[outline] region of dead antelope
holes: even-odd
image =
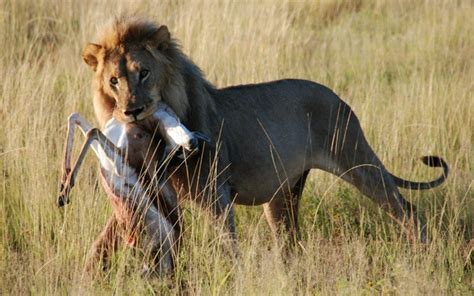
[[[100,173],[103,186],[112,202],[114,214],[103,231],[94,243],[88,259],[87,266],[90,270],[98,259],[106,260],[111,250],[117,247],[120,235],[130,246],[136,246],[145,251],[152,258],[153,270],[159,273],[172,271],[173,267],[173,255],[176,251],[176,242],[179,237],[181,228],[180,214],[175,191],[167,181],[164,169],[159,176],[159,167],[170,153],[180,147],[187,151],[196,150],[198,138],[205,139],[201,134],[191,132],[181,125],[175,114],[165,104],[160,104],[148,123],[158,127],[161,136],[165,139],[166,147],[158,159],[159,146],[152,141],[153,135],[135,124],[122,124],[112,117],[102,131],[92,127],[79,113],[74,113],[69,116],[60,195],[58,199],[58,206],[62,207],[69,202],[69,195],[74,185],[78,172],[90,146],[100,161]],[[86,138],[75,165],[71,169],[71,158],[75,127],[78,126]]]

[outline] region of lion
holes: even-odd
[[[162,101],[169,105],[188,129],[204,132],[210,139],[210,144],[205,146],[200,154],[185,160],[185,165],[178,165],[173,171],[173,186],[187,197],[206,207],[214,217],[224,219],[229,234],[235,238],[235,228],[233,204],[248,205],[262,205],[272,232],[276,235],[286,232],[290,240],[297,241],[299,237],[298,220],[299,201],[310,169],[319,169],[335,175],[353,185],[363,194],[381,206],[392,217],[401,223],[418,220],[416,208],[400,194],[398,187],[413,189],[429,189],[442,184],[448,176],[448,165],[441,157],[425,155],[421,160],[430,167],[440,167],[444,170],[439,177],[429,182],[413,182],[396,177],[388,171],[368,143],[357,117],[348,105],[326,86],[307,80],[287,79],[263,83],[217,88],[207,80],[201,70],[182,51],[166,26],[138,18],[122,18],[114,21],[102,34],[97,43],[90,43],[85,46],[81,57],[93,70],[94,109],[102,127],[112,116],[122,122],[134,122],[138,124],[153,113],[157,104]],[[422,230],[415,234],[423,240],[427,237],[425,230],[418,225]]]

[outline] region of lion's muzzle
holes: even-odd
[[[135,121],[138,120],[138,116],[144,111],[144,107],[140,107],[140,108],[131,109],[127,109],[123,111],[124,115],[131,118],[134,118]]]

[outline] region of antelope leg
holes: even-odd
[[[181,124],[179,119],[172,109],[167,106],[168,105],[161,103],[163,104],[159,104],[157,111],[152,115],[159,123],[160,132],[165,139],[171,150],[175,150],[180,146],[189,151],[196,149],[196,140],[193,135],[185,126]]]
[[[77,124],[84,135],[91,129],[91,125],[78,113],[72,113],[68,118],[68,124],[64,155],[63,166],[63,170],[61,180],[61,191],[63,186],[63,185],[67,179],[69,174],[71,170],[71,163],[72,149],[74,138],[75,128]]]
[[[99,129],[95,128],[90,128],[86,134],[86,140],[84,143],[79,156],[74,165],[74,166],[68,175],[64,183],[63,182],[62,190],[58,199],[58,206],[62,207],[69,202],[69,194],[71,190],[74,185],[76,177],[85,157],[88,150],[91,145],[94,141],[97,141],[99,146],[105,154],[105,157],[113,161],[116,165],[116,169],[119,174],[123,173],[126,169],[125,158],[122,150],[116,147]],[[99,158],[103,155],[97,153]]]

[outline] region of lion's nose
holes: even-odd
[[[142,107],[138,108],[129,110],[125,110],[124,113],[127,116],[132,116],[136,118],[144,109],[145,108]]]

